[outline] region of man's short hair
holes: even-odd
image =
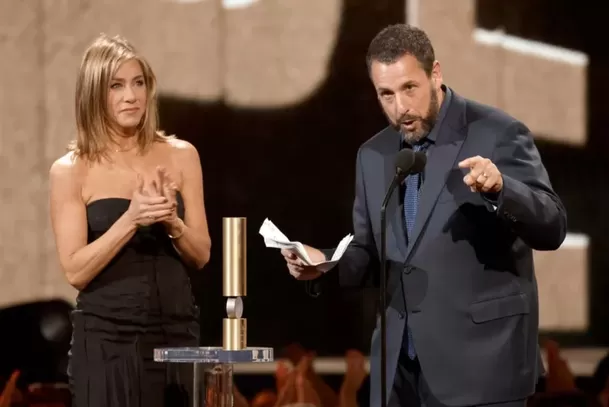
[[[376,61],[385,64],[395,63],[399,59],[405,55],[411,55],[417,59],[428,76],[431,76],[435,55],[434,49],[428,36],[422,29],[405,24],[395,24],[386,27],[377,34],[370,43],[366,59],[367,66],[369,72],[373,62]]]

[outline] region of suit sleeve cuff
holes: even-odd
[[[518,221],[515,215],[518,211],[518,203],[521,197],[526,194],[526,187],[523,183],[503,174],[503,189],[499,192],[496,203],[496,211],[498,215],[512,222]]]
[[[504,188],[500,192],[488,193],[480,193],[483,199],[487,208],[491,212],[496,212],[501,205],[503,198],[503,194]]]
[[[324,292],[330,290],[335,287],[339,285],[338,278],[339,278],[337,270],[329,270],[317,278],[313,280],[307,281],[305,283],[305,290],[308,295],[312,297],[318,297]]]

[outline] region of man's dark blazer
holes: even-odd
[[[407,246],[401,194],[397,189],[387,207],[388,307],[386,311],[387,325],[387,396],[391,395],[405,327],[408,319],[423,374],[434,397],[447,405],[475,405],[524,398],[533,393],[538,377],[543,374],[538,343],[538,297],[532,250],[555,250],[561,245],[566,235],[566,211],[554,191],[530,133],[525,125],[497,109],[468,100],[453,92],[444,117],[435,132],[435,143],[429,148],[414,230]],[[356,193],[353,210],[354,240],[335,269],[313,282],[307,288],[316,296],[329,280],[338,278],[340,286],[378,285],[380,242],[380,210],[382,201],[395,173],[394,159],[401,147],[402,136],[389,126],[363,144],[358,151],[356,163]],[[458,167],[459,161],[478,155],[492,160],[503,175],[503,190],[495,199],[496,207],[482,194],[473,192],[462,182],[467,171]],[[380,334],[378,320],[371,344],[371,407],[380,405]]]

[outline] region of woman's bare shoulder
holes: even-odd
[[[199,155],[197,150],[195,146],[188,141],[176,138],[172,138],[167,140],[166,141],[166,146],[164,147],[170,156],[173,163],[175,163],[178,167],[182,167],[190,165],[194,162],[199,162]]]
[[[51,179],[67,179],[78,180],[85,175],[87,167],[84,159],[71,151],[60,157],[54,161],[50,168],[50,175]]]
[[[184,152],[189,152],[196,151],[196,149],[193,144],[185,140],[184,140],[177,138],[172,138],[167,140],[167,143],[171,150],[172,150],[177,153]]]

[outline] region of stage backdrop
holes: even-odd
[[[602,199],[585,199],[582,185],[593,186],[589,172],[573,186],[574,172],[570,159],[594,173],[586,157],[594,157],[591,147],[589,84],[592,70],[585,43],[556,43],[525,31],[514,16],[528,15],[543,21],[554,17],[540,13],[513,13],[484,1],[297,0],[203,1],[140,0],[70,1],[27,0],[0,3],[0,89],[1,173],[0,240],[0,306],[48,298],[75,299],[75,291],[68,286],[58,267],[48,213],[48,169],[74,135],[73,95],[77,68],[86,45],[100,32],[127,36],[150,61],[159,78],[162,128],[193,143],[198,148],[203,166],[207,209],[212,239],[212,261],[205,270],[193,276],[196,299],[202,308],[203,340],[209,344],[219,344],[225,300],[221,296],[221,222],[223,216],[246,216],[249,224],[248,293],[245,306],[251,344],[277,346],[297,340],[326,354],[342,352],[346,346],[366,349],[375,314],[375,291],[342,292],[314,300],[305,295],[303,286],[289,277],[277,250],[265,249],[257,229],[267,216],[291,238],[322,247],[333,247],[351,228],[355,152],[360,144],[386,125],[366,73],[364,58],[369,40],[386,24],[406,21],[421,26],[431,35],[447,84],[463,95],[500,107],[524,121],[534,131],[556,187],[568,206],[571,234],[558,252],[536,254],[541,298],[541,325],[545,331],[570,333],[575,342],[609,343],[609,332],[598,324],[607,314],[599,304],[608,279],[599,275],[607,257],[597,220]]]

